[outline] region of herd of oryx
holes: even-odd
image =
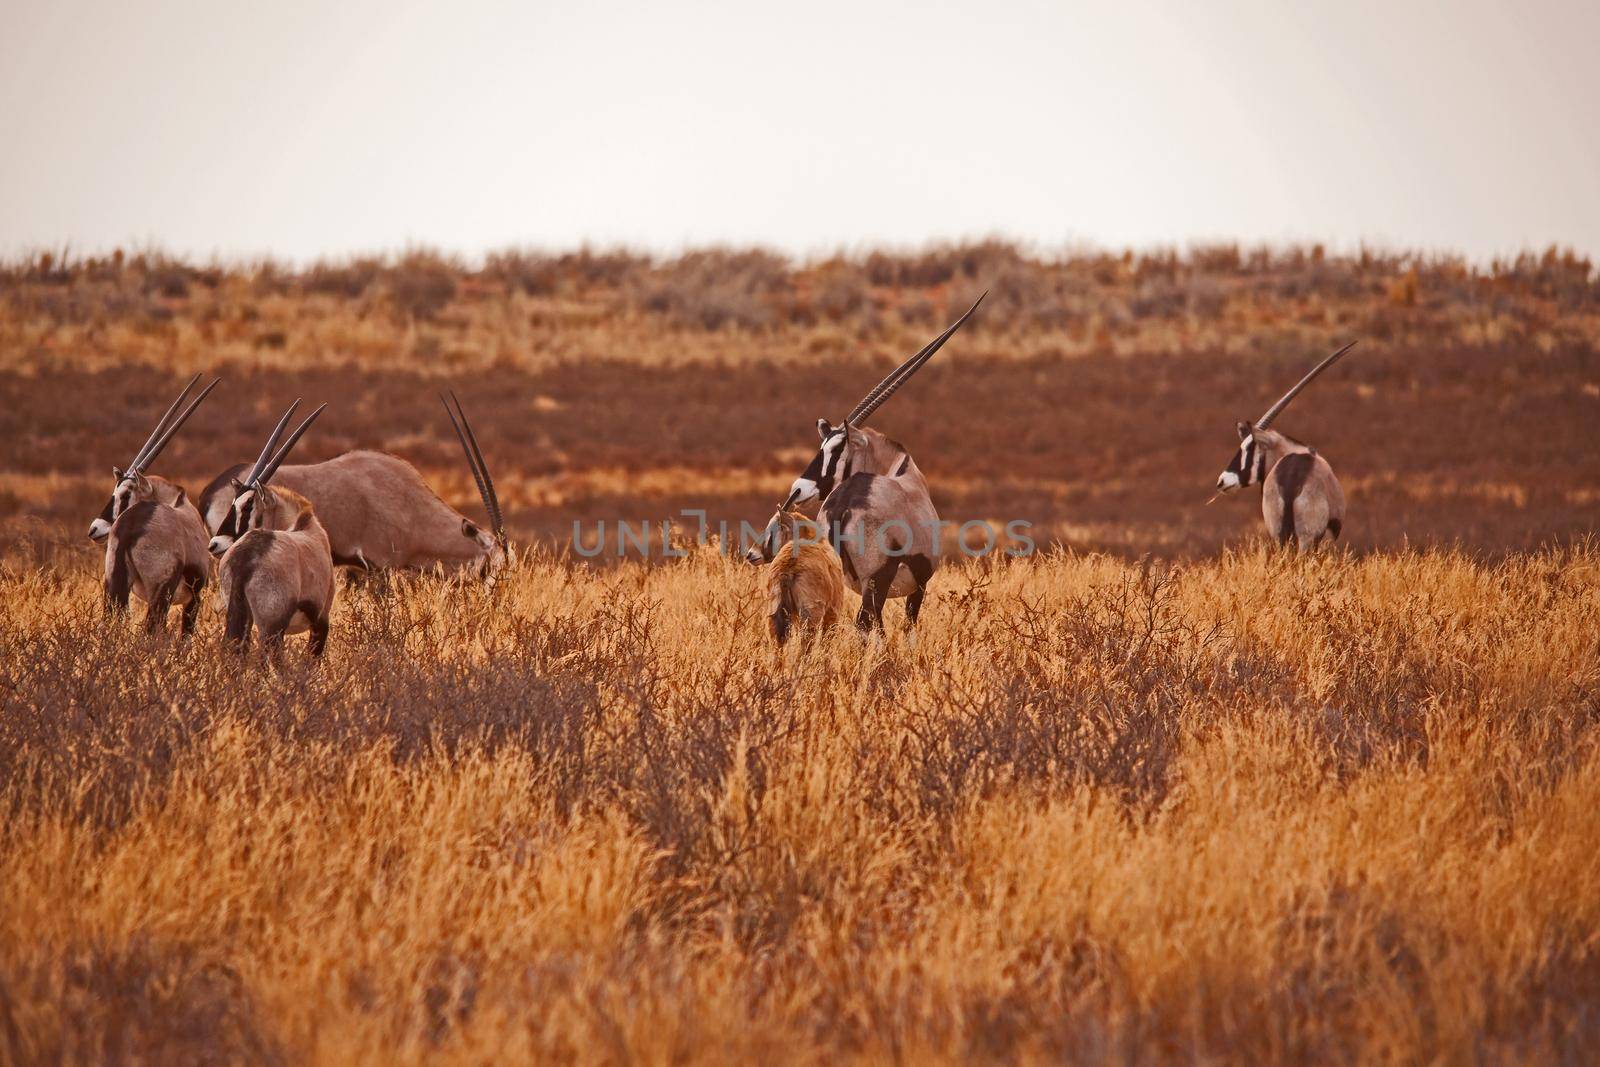
[[[131,593],[147,603],[147,627],[162,629],[173,606],[182,606],[182,633],[192,632],[217,557],[216,580],[228,644],[244,649],[254,633],[274,652],[287,634],[309,632],[309,651],[319,656],[327,644],[336,570],[442,570],[492,581],[508,559],[508,544],[498,497],[471,424],[453,393],[444,402],[490,519],[486,529],[443,503],[409,462],[384,452],[357,449],[316,465],[283,465],[290,452],[327,406],[318,407],[285,437],[299,400],[280,418],[254,464],[237,464],[222,473],[193,501],[181,486],[147,472],[174,435],[219,383],[214,380],[190,400],[198,374],[172,403],[127,469],[115,468],[112,497],[90,528],[91,539],[104,545],[104,594],[110,611],[125,612]],[[914,625],[938,561],[938,516],[921,470],[903,445],[864,425],[869,417],[913,376],[978,309],[982,296],[960,319],[882,380],[836,425],[819,418],[820,447],[745,558],[765,565],[771,633],[780,644],[796,629],[828,628],[843,614],[846,583],[861,595],[857,627],[881,630],[885,601],[904,596],[908,625]],[[1218,494],[1261,483],[1263,517],[1270,537],[1305,550],[1340,534],[1346,501],[1328,462],[1313,449],[1269,427],[1303,388],[1353,347],[1353,341],[1322,361],[1255,421],[1238,423],[1240,447],[1217,481]],[[795,509],[820,500],[816,520]]]

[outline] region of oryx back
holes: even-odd
[[[833,626],[843,611],[844,581],[839,559],[828,543],[822,526],[797,511],[778,511],[769,522],[760,541],[746,557],[752,562],[767,562],[763,577],[768,597],[768,627],[775,640],[782,645],[796,629],[822,630]]]
[[[289,453],[327,406],[322,404],[285,439],[281,437],[300,402],[296,399],[271,433],[261,454],[244,479],[233,482],[236,492],[224,527],[208,542],[208,551],[222,556],[219,575],[228,644],[241,649],[248,645],[253,626],[271,653],[276,654],[285,635],[309,629],[311,655],[320,656],[325,648],[334,594],[333,579],[334,566],[327,535],[305,496],[272,483]]]
[[[273,476],[272,482],[306,497],[327,534],[335,565],[351,568],[468,571],[490,579],[507,560],[505,532],[492,486],[471,449],[467,455],[490,513],[491,528],[482,527],[443,502],[408,461],[385,452],[357,449],[320,463],[282,466]],[[215,479],[202,496],[202,506],[213,532],[213,551],[226,551],[247,519],[234,514],[239,475],[248,465],[239,465]]]
[[[1316,365],[1258,419],[1236,423],[1240,446],[1215,483],[1219,495],[1257,484],[1262,485],[1262,513],[1268,535],[1282,544],[1293,544],[1304,550],[1315,546],[1326,536],[1337,538],[1342,530],[1345,508],[1344,493],[1328,462],[1310,447],[1270,428],[1273,421],[1299,393],[1354,346],[1352,341]]]
[[[173,604],[184,606],[182,633],[191,634],[210,569],[210,558],[206,549],[207,533],[198,513],[179,488],[167,502],[154,495],[123,510],[112,525],[106,544],[103,573],[105,601],[112,611],[126,610],[130,594],[147,603],[147,626],[152,629],[162,628]]]
[[[1262,508],[1264,523],[1269,534],[1282,544],[1294,544],[1302,550],[1316,546],[1326,535],[1336,539],[1342,530],[1345,502],[1343,491],[1329,464],[1313,451],[1307,449],[1288,452],[1273,465],[1263,484]]]
[[[782,546],[765,571],[769,629],[777,643],[782,644],[797,630],[821,632],[833,627],[843,612],[844,582],[839,559],[827,544],[791,541]]]
[[[248,644],[252,626],[266,644],[273,647],[286,635],[311,631],[311,653],[320,654],[325,644],[334,597],[333,564],[327,535],[306,498],[274,484],[251,490],[262,497],[252,511],[255,524],[226,551],[217,578],[223,599],[227,640],[240,645]]]

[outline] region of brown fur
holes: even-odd
[[[865,598],[872,591],[880,599],[912,596],[922,589],[937,564],[941,549],[937,532],[939,519],[920,468],[901,445],[870,428],[851,429],[841,467],[842,477],[824,502],[818,518],[837,540],[839,555],[854,587]],[[891,566],[913,557],[928,561],[922,578],[908,566]]]
[[[777,644],[783,644],[796,628],[822,633],[834,626],[843,612],[844,581],[839,559],[827,544],[791,540],[782,545],[765,572],[765,584],[769,600],[768,627]]]
[[[1254,430],[1257,447],[1265,451],[1267,474],[1263,482],[1262,513],[1268,534],[1284,544],[1293,544],[1303,551],[1315,547],[1326,537],[1337,537],[1343,523],[1345,500],[1342,488],[1326,460],[1309,447],[1273,430]]]
[[[324,648],[334,596],[333,564],[329,540],[309,500],[290,490],[271,485],[256,488],[258,498],[251,512],[251,529],[233,543],[223,558],[219,573],[228,640],[242,647],[248,644],[252,624],[264,643],[275,653],[285,635],[310,630],[309,650],[319,656]]]
[[[115,611],[126,609],[130,593],[149,605],[146,620],[148,629],[162,629],[172,605],[184,606],[183,633],[192,633],[200,600],[210,571],[210,557],[206,547],[208,534],[197,511],[189,502],[181,487],[164,479],[148,478],[148,490],[139,501],[121,512],[107,537],[104,558],[104,588],[107,607]]]
[[[444,503],[408,461],[384,452],[357,449],[318,464],[282,466],[272,477],[272,486],[295,491],[309,501],[329,540],[330,550],[339,565],[379,569],[428,569],[440,564],[447,569],[472,569],[490,575],[506,562],[504,554],[490,533]],[[215,494],[208,503],[207,522],[214,531],[220,525],[233,498],[231,490]]]

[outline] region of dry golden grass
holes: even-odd
[[[1600,550],[1585,543],[1483,563],[1456,552],[1298,558],[1252,550],[1178,568],[1071,554],[941,571],[918,633],[865,644],[851,631],[777,655],[764,640],[757,573],[704,550],[673,566],[590,569],[542,554],[522,562],[494,596],[428,579],[342,594],[327,661],[309,668],[295,649],[279,673],[223,655],[214,616],[188,648],[101,618],[88,566],[11,564],[0,575],[0,700],[0,1056],[12,1062],[569,1063],[832,1062],[1592,1062],[1600,1053]]]
[[[308,267],[200,268],[155,255],[0,265],[0,1065],[46,1063],[1569,1062],[1600,1061],[1600,448],[1600,280],[1589,261],[1555,251],[1478,269],[1441,257],[1203,248],[1190,254],[1035,256],[993,243],[793,265],[763,252],[497,254],[473,270],[426,253]],[[103,618],[85,525],[183,377],[203,368],[228,380],[160,461],[193,492],[254,449],[289,398],[333,402],[301,456],[380,446],[412,460],[444,497],[476,516],[475,493],[433,392],[458,387],[484,444],[525,559],[491,595],[429,578],[341,591],[327,660],[312,667],[295,647],[280,670],[223,654],[214,612],[187,647]],[[588,565],[561,550],[577,521],[658,520],[698,506],[715,522],[761,521],[815,446],[811,420],[841,409],[986,286],[985,310],[876,423],[913,449],[945,518],[1025,519],[1072,550],[941,570],[916,633],[865,644],[853,631],[773,651],[757,573],[702,549],[683,561]],[[1203,507],[1241,418],[1252,417],[1318,353],[1354,336],[1364,345],[1282,423],[1332,459],[1351,498],[1341,551],[1300,559],[1260,548],[1258,497]]]

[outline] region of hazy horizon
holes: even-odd
[[[1397,11],[1364,2],[1308,11],[1240,1],[1206,9],[1165,1],[1105,11],[1022,1],[976,10],[953,4],[822,5],[796,15],[738,5],[527,7],[286,3],[271,10],[167,0],[142,8],[80,2],[18,9],[0,49],[0,254],[66,246],[84,254],[148,246],[196,258],[308,260],[427,247],[470,258],[504,247],[624,246],[661,255],[710,244],[769,247],[797,257],[998,237],[1040,250],[1184,248],[1216,241],[1462,254],[1475,262],[1555,245],[1600,254],[1600,218],[1591,189],[1600,161],[1600,71],[1584,54],[1600,34],[1600,6],[1554,2],[1513,9],[1486,2],[1416,4]]]

